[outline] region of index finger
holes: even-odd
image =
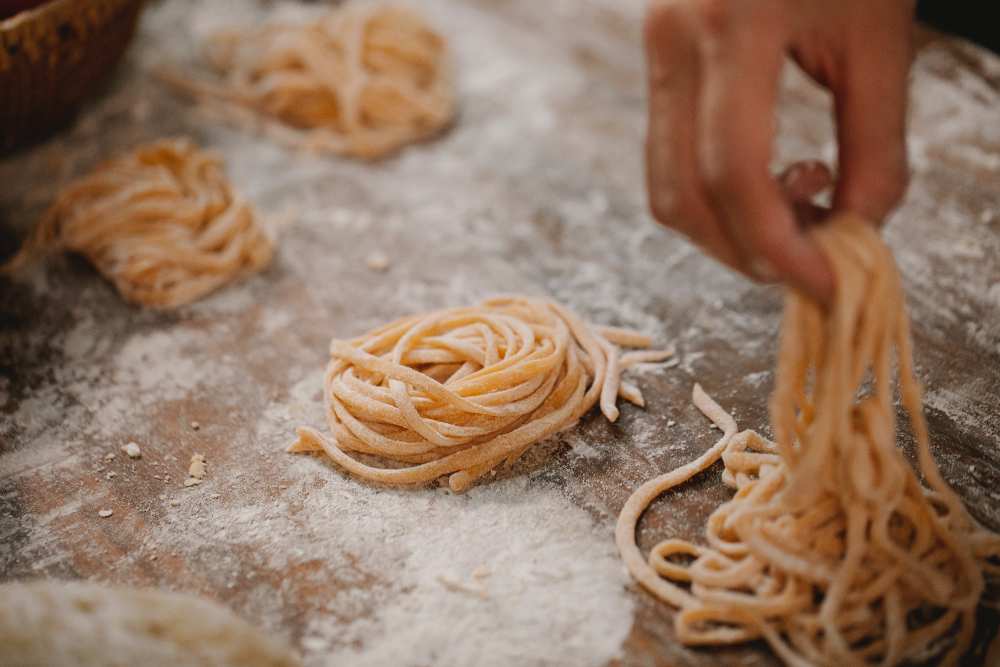
[[[778,83],[785,58],[785,26],[777,3],[760,2],[745,17],[721,8],[744,6],[739,3],[706,3],[716,11],[703,21],[705,74],[701,95],[699,137],[701,167],[715,211],[749,263],[759,273],[771,273],[825,303],[832,292],[832,275],[825,256],[800,227],[788,201],[769,170],[775,133]],[[774,11],[763,11],[773,5]]]

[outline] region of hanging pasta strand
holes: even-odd
[[[869,224],[845,217],[814,232],[833,267],[838,291],[829,312],[794,291],[787,297],[771,416],[776,443],[749,431],[738,432],[735,421],[697,385],[693,403],[724,432],[722,438],[695,461],[644,483],[627,501],[617,522],[616,542],[630,573],[652,594],[678,609],[675,620],[678,639],[689,645],[718,645],[764,639],[787,665],[892,665],[937,654],[944,664],[954,664],[969,646],[985,572],[998,573],[1000,537],[978,526],[940,474],[931,456],[919,385],[914,376],[909,327],[898,273],[890,251]],[[723,481],[735,490],[734,498],[718,508],[707,521],[705,546],[673,538],[661,541],[644,560],[634,535],[639,517],[656,497],[706,469],[721,458],[724,464]],[[893,398],[896,381],[916,442],[921,482],[897,446]]]

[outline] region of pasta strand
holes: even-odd
[[[771,417],[776,443],[737,428],[734,419],[695,384],[693,402],[723,433],[722,439],[694,461],[644,483],[625,503],[616,526],[616,543],[631,575],[656,597],[679,609],[674,621],[679,640],[690,645],[730,644],[763,638],[788,665],[896,665],[933,651],[946,664],[954,664],[967,648],[973,631],[974,611],[984,587],[983,570],[994,570],[1000,554],[1000,537],[977,525],[939,472],[931,456],[919,385],[913,374],[911,341],[900,281],[891,253],[869,224],[845,217],[814,232],[831,262],[837,281],[837,295],[829,312],[794,291],[787,298]],[[672,538],[661,541],[644,560],[635,539],[638,519],[655,498],[721,460],[724,464],[723,481],[737,491],[706,522],[707,547]],[[893,391],[896,381],[917,443],[918,462],[925,488],[896,445]]]
[[[47,252],[63,250],[82,254],[104,275],[127,301],[149,307],[167,309],[190,303],[227,284],[266,267],[273,256],[274,244],[252,207],[234,192],[224,173],[222,158],[213,152],[201,150],[184,138],[161,140],[109,161],[63,189],[19,251],[1,270],[12,274]]]
[[[288,451],[323,451],[344,469],[364,479],[390,484],[423,484],[448,474],[450,487],[457,492],[468,488],[476,479],[504,462],[511,464],[534,444],[569,427],[597,403],[612,423],[620,415],[615,401],[620,392],[633,403],[643,404],[642,394],[634,385],[621,385],[618,347],[563,307],[547,301],[522,297],[505,297],[488,300],[475,307],[450,309],[402,319],[350,341],[332,340],[325,384],[327,418],[333,439],[307,427],[298,428],[298,439]],[[399,468],[375,467],[350,456],[352,451],[411,466]],[[617,331],[620,339],[648,346],[650,340],[634,332]],[[658,353],[641,358],[649,362],[670,355]]]
[[[216,81],[200,80],[168,68],[160,68],[159,77],[178,90],[203,102],[206,108],[227,121],[259,129],[277,142],[312,151],[327,152],[374,160],[442,131],[455,116],[454,82],[445,40],[410,9],[388,5],[350,5],[332,10],[312,22],[297,24],[275,22],[244,30],[218,32],[210,41],[205,55],[219,77]]]

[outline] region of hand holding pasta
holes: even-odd
[[[825,302],[830,298],[833,285],[829,267],[798,214],[799,202],[771,173],[778,127],[776,112],[782,72],[789,58],[831,94],[837,128],[837,172],[832,204],[836,213],[852,212],[878,224],[899,203],[907,184],[906,121],[908,75],[912,58],[913,0],[841,0],[834,2],[703,0],[652,0],[644,27],[648,81],[647,189],[653,217],[686,236],[719,261],[758,280],[785,282]]]
[[[941,652],[943,664],[954,664],[968,647],[975,623],[975,610],[984,586],[983,571],[1000,573],[1000,537],[979,527],[941,476],[931,456],[919,385],[914,377],[909,327],[899,278],[891,253],[868,223],[847,218],[815,231],[815,240],[831,260],[837,287],[831,311],[794,291],[788,296],[770,418],[777,441],[773,443],[750,431],[737,432],[736,422],[696,385],[694,404],[724,432],[722,439],[698,459],[643,484],[627,501],[617,522],[616,541],[630,573],[655,596],[679,609],[675,619],[678,638],[686,644],[729,644],[763,638],[787,665],[891,665]],[[657,544],[644,562],[636,543],[637,519],[657,496],[710,466],[721,457],[724,463],[723,481],[737,492],[707,519],[705,546],[671,538]],[[896,444],[893,355],[898,366],[898,386],[916,441],[919,470],[928,487],[924,487]]]

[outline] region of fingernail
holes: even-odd
[[[801,175],[804,170],[802,163],[798,163],[785,170],[781,176],[781,180],[786,186],[795,183]]]
[[[761,281],[768,282],[773,282],[777,280],[778,274],[773,265],[767,260],[763,258],[755,258],[750,261],[749,267],[752,274]]]

